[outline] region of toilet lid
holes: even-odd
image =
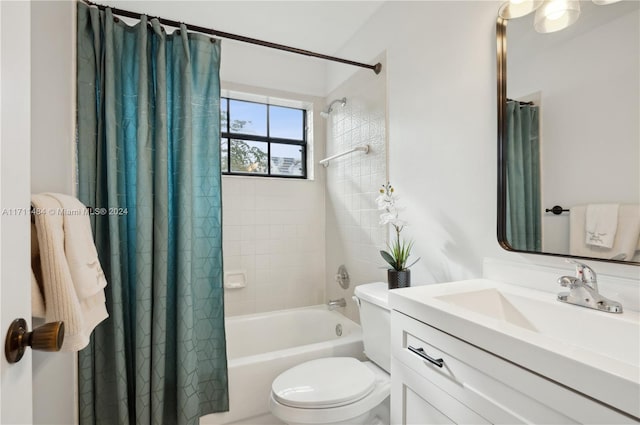
[[[272,391],[275,399],[280,403],[291,407],[310,408],[321,408],[336,407],[348,404],[361,399],[370,393],[375,388],[375,375],[371,370],[355,358],[339,357],[311,360],[281,373],[272,383]]]

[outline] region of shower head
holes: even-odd
[[[324,119],[328,118],[330,114],[333,110],[333,108],[336,103],[341,103],[339,104],[343,107],[346,105],[347,101],[346,97],[341,98],[343,99],[337,99],[331,102],[328,107],[326,111],[321,111],[320,114]]]

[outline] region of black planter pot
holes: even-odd
[[[410,270],[404,270],[400,271],[392,269],[388,269],[388,288],[393,289],[405,287],[409,287],[411,282],[411,277]]]

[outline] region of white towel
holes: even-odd
[[[625,254],[625,261],[637,261],[635,252],[638,248],[638,242],[640,238],[640,205],[636,204],[622,204],[619,209],[618,216],[618,227],[612,251],[617,251],[616,255],[621,254]]]
[[[46,310],[42,290],[42,284],[41,265],[38,242],[36,229],[34,221],[34,216],[32,219],[30,232],[31,242],[31,293],[32,317],[42,318],[46,318]]]
[[[638,261],[637,257],[634,258],[634,253],[637,248],[637,242],[640,235],[640,205],[636,204],[621,204],[618,210],[618,222],[617,231],[612,248],[607,248],[590,245],[585,244],[586,205],[576,205],[571,207],[570,216],[570,254],[575,256],[609,259],[622,254],[625,256],[624,261]]]
[[[587,245],[591,245],[606,248],[612,248],[613,246],[618,224],[618,214],[619,204],[588,204],[586,211],[585,236]]]
[[[67,204],[67,198],[63,197],[63,205],[57,200],[58,194],[41,194],[32,196],[32,204],[36,209],[35,219],[42,271],[42,282],[47,322],[56,321],[63,321],[65,326],[65,336],[61,351],[78,351],[88,344],[90,335],[96,325],[108,317],[103,290],[89,290],[88,287],[94,288],[106,283],[100,266],[80,258],[91,258],[96,250],[80,253],[88,247],[81,241],[77,246],[65,245],[65,236],[71,241],[78,240],[82,241],[87,238],[81,232],[90,232],[88,215],[78,215],[71,219],[64,214],[71,204]],[[88,279],[87,281],[74,282],[74,276]],[[71,263],[67,257],[67,250],[70,250]],[[72,235],[72,231],[81,233]],[[78,206],[73,202],[73,207]]]
[[[32,313],[32,317],[42,318],[46,318],[46,311],[43,297],[34,273],[32,269],[31,274],[31,289],[32,295],[31,299]]]
[[[101,292],[106,286],[106,279],[98,259],[97,251],[93,241],[92,232],[87,209],[79,200],[69,195],[54,193],[45,193],[57,200],[63,209],[64,248],[67,261],[78,297],[82,300]]]

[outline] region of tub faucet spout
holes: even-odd
[[[329,310],[333,310],[339,307],[346,307],[346,301],[344,298],[340,298],[340,299],[333,300],[329,300],[327,304]]]

